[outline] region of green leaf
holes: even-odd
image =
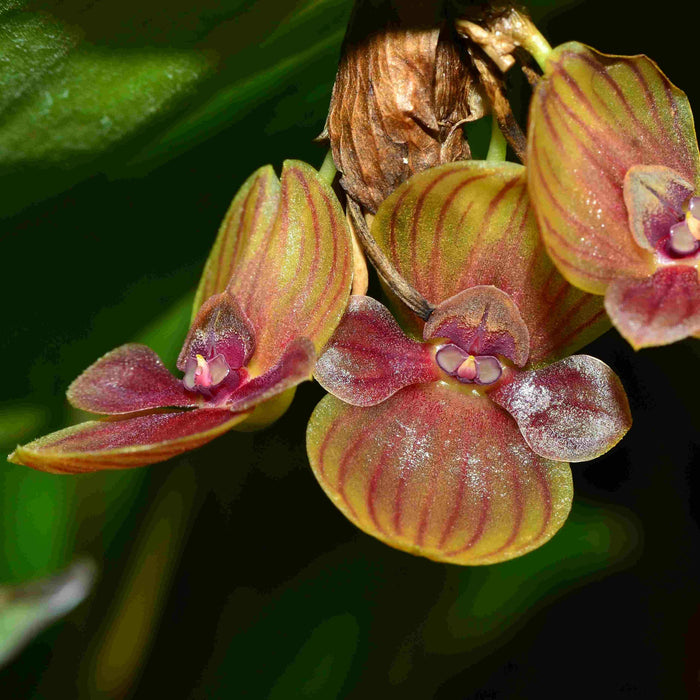
[[[34,637],[54,621],[68,613],[86,598],[94,582],[96,571],[94,564],[86,560],[77,562],[67,570],[50,578],[14,587],[0,587],[0,666],[4,665]]]
[[[123,176],[139,175],[236,123],[251,110],[269,104],[261,131],[280,131],[309,119],[321,129],[330,92],[342,36],[351,5],[350,0],[260,0],[256,2],[197,3],[185,0],[164,7],[107,1],[75,10],[60,2],[44,4],[41,12],[30,12],[13,3],[0,3],[0,179],[5,197],[0,205],[0,215],[12,214],[28,204],[53,195],[100,171]],[[125,171],[124,164],[138,152]]]

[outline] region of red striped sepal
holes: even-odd
[[[349,519],[367,533],[396,548],[443,562],[471,565],[496,563],[521,555],[544,544],[565,523],[574,493],[569,465],[539,457],[528,447],[511,416],[484,396],[456,391],[441,382],[407,387],[385,401],[369,408],[351,406],[330,395],[323,399],[313,413],[306,436],[311,467],[322,488]]]

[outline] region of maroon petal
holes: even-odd
[[[659,269],[653,276],[641,279],[618,279],[611,283],[605,295],[605,307],[614,325],[635,349],[669,344],[700,332],[700,288],[697,269],[684,265],[674,265]]]
[[[510,359],[518,366],[523,366],[527,362],[529,351],[529,333],[517,307],[509,295],[495,287],[482,285],[470,288],[448,299],[435,308],[424,328],[424,338],[448,338],[472,355],[502,355]]]
[[[431,345],[417,342],[407,337],[386,307],[374,299],[364,296],[353,296],[341,323],[316,364],[315,377],[327,391],[348,403],[359,406],[370,406],[385,400],[402,388],[413,384],[433,381],[440,378]]]
[[[160,412],[116,420],[90,421],[55,432],[16,449],[9,458],[12,462],[52,473],[79,473],[110,469],[118,469],[138,467],[166,460],[178,454],[197,448],[230,429],[247,417],[248,413],[233,413],[228,410],[206,409]]]
[[[241,385],[229,398],[225,404],[230,410],[240,411],[251,409],[264,401],[297,385],[303,381],[311,380],[316,356],[313,343],[308,339],[302,338],[294,341],[288,345],[279,362],[266,372]]]
[[[542,457],[561,461],[576,462],[592,459],[611,449],[625,434],[631,426],[630,410],[624,389],[615,373],[604,363],[588,355],[575,355],[538,370],[514,372],[511,380],[489,393],[489,397],[513,416],[529,446]]]
[[[194,358],[198,354],[209,360],[217,354],[223,354],[230,368],[234,369],[242,367],[247,363],[255,348],[255,334],[250,322],[231,291],[228,289],[222,293],[210,297],[201,307],[190,329],[177,362],[178,369],[185,372],[188,359]]]
[[[165,407],[187,407],[197,405],[192,395],[186,392],[181,382],[171,374],[154,351],[142,344],[126,344],[106,354],[81,374],[68,388],[67,395],[69,402],[78,409],[101,414],[121,414]]]
[[[624,181],[624,197],[628,212],[630,228],[638,244],[649,249],[655,249],[662,239],[668,238],[670,227],[684,219],[685,215],[683,207],[694,193],[694,187],[675,171],[664,166],[634,166],[626,173]]]

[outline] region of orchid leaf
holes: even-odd
[[[380,403],[404,387],[412,384],[432,381],[440,378],[434,358],[434,349],[430,345],[417,342],[406,336],[387,308],[374,299],[364,296],[352,296],[345,314],[338,328],[316,364],[315,377],[326,390],[346,402],[358,406],[368,406]]]
[[[84,600],[92,588],[96,573],[94,565],[88,560],[75,563],[67,570],[47,579],[11,587],[0,586],[0,668],[4,665],[34,637],[54,621],[68,613]]]
[[[382,204],[372,225],[372,235],[407,281],[436,306],[470,286],[492,285],[510,295],[530,332],[530,364],[539,364],[571,354],[600,335],[609,326],[600,300],[571,287],[558,272],[543,250],[536,222],[528,200],[524,167],[514,164],[471,161],[440,166],[415,176],[399,188]]]
[[[8,459],[18,464],[53,473],[80,473],[106,469],[118,469],[138,467],[162,461],[202,445],[227,431],[247,417],[247,412],[235,413],[220,409],[196,409],[189,411],[166,411],[135,416],[118,420],[89,421],[49,434],[15,450]]]
[[[515,304],[509,296],[496,287],[482,285],[469,288],[442,302],[431,314],[424,328],[424,338],[447,338],[472,355],[492,355],[499,354],[507,357],[520,367],[526,364],[529,353],[529,333]]]
[[[654,261],[652,253],[639,245],[640,235],[631,236],[623,188],[626,172],[635,165],[659,165],[670,169],[697,190],[700,183],[699,157],[691,110],[685,94],[673,86],[653,62],[644,56],[629,57],[607,56],[577,43],[568,43],[554,49],[547,61],[544,78],[537,85],[530,108],[528,158],[529,188],[547,249],[562,273],[575,285],[590,292],[603,294],[610,280],[620,276],[643,277],[653,273]]]
[[[273,366],[287,345],[296,338],[308,337],[318,352],[327,342],[342,316],[350,292],[353,264],[351,239],[343,212],[332,190],[309,165],[296,161],[285,161],[280,182],[269,166],[259,170],[246,182],[229,209],[206,267],[195,302],[195,308],[227,286],[236,297],[256,333],[256,350],[250,364],[252,374],[262,374]]]
[[[121,414],[163,407],[188,407],[196,405],[193,397],[184,390],[182,383],[173,376],[153,350],[142,344],[126,344],[106,354],[79,376],[70,386],[67,392],[68,401],[77,409],[102,414]]]
[[[619,442],[629,429],[632,422],[628,401],[623,387],[617,375],[604,363],[588,355],[574,355],[538,370],[513,373],[511,381],[501,384],[489,393],[489,397],[514,417],[527,443],[538,455],[550,459],[572,462],[586,461],[602,455]]]
[[[489,564],[519,556],[543,544],[562,526],[568,514],[574,489],[568,464],[543,459],[529,450],[512,418],[484,396],[463,393],[441,383],[407,387],[379,405],[365,408],[351,406],[330,395],[324,398],[313,412],[307,434],[307,449],[314,474],[330,498],[355,525],[393,547],[441,561],[462,564]]]
[[[613,323],[627,341],[636,349],[673,343],[688,336],[700,333],[700,286],[697,269],[687,265],[663,266],[652,276],[641,279],[618,278],[610,284],[605,295],[605,307]]]

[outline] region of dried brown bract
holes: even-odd
[[[347,193],[368,211],[375,212],[381,202],[399,185],[415,173],[445,162],[470,158],[470,150],[460,127],[463,123],[482,117],[485,109],[476,73],[467,54],[459,44],[451,22],[447,22],[441,3],[413,0],[361,0],[357,5],[346,36],[332,97],[325,133],[330,139],[335,164],[342,174],[341,183]]]

